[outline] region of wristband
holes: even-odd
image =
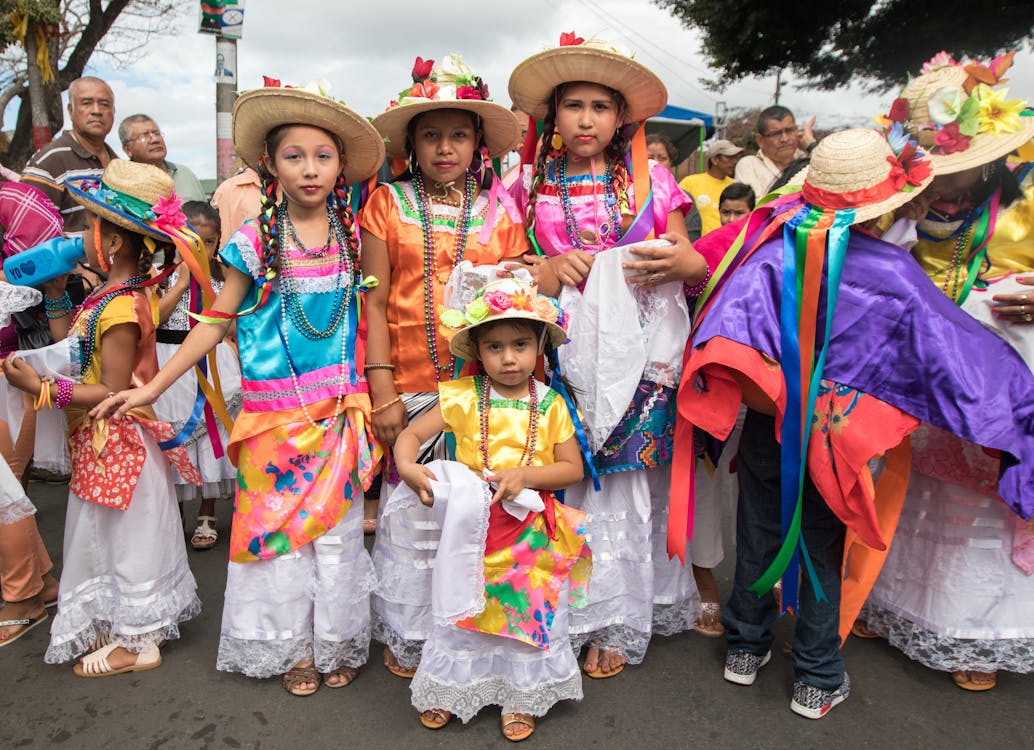
[[[401,396],[396,396],[394,399],[376,408],[371,409],[371,415],[377,414],[388,408],[401,401]]]
[[[690,297],[695,297],[701,295],[705,290],[711,278],[712,274],[710,266],[707,266],[707,268],[704,279],[696,285],[691,287],[684,285],[685,294]]]

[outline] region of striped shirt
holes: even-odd
[[[82,177],[101,177],[104,168],[100,158],[85,149],[72,135],[71,131],[65,131],[62,135],[38,150],[30,159],[22,172],[22,181],[40,189],[58,208],[63,218],[65,236],[81,235],[86,227],[85,209],[75,201],[65,189],[65,180]],[[116,153],[105,143],[109,158],[117,158]]]

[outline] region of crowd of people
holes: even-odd
[[[1034,299],[1034,192],[1029,163],[1014,154],[1034,138],[1032,111],[997,86],[1007,64],[965,65],[941,54],[903,89],[877,128],[842,130],[819,140],[783,106],[760,112],[755,155],[721,138],[707,144],[704,171],[676,181],[671,142],[645,135],[644,122],[664,108],[668,94],[659,76],[612,45],[570,34],[516,66],[508,83],[513,110],[491,100],[487,84],[456,54],[416,62],[405,85],[371,121],[312,85],[290,88],[273,81],[239,96],[232,115],[235,152],[246,169],[220,187],[211,205],[191,170],[170,160],[157,122],[137,113],[117,128],[126,160],[104,142],[114,123],[114,95],[102,80],[83,77],[69,87],[70,130],[32,156],[20,180],[0,187],[5,259],[56,236],[81,236],[85,259],[76,273],[48,279],[37,292],[0,283],[4,351],[0,435],[0,648],[11,645],[55,611],[46,658],[90,679],[157,668],[199,606],[177,504],[201,499],[189,542],[197,551],[217,547],[219,499],[234,496],[217,670],[275,678],[295,697],[351,684],[377,641],[385,669],[408,681],[420,723],[432,730],[498,705],[503,736],[520,742],[557,701],[582,699],[582,678],[609,679],[643,660],[652,638],[690,631],[728,640],[724,679],[748,687],[771,657],[774,618],[794,613],[792,711],[817,720],[851,694],[840,648],[847,636],[879,637],[968,690],[992,689],[997,671],[1034,672]],[[24,486],[31,462],[71,466],[60,581],[55,577]],[[714,570],[723,561],[722,516],[736,506],[735,578],[723,604]],[[372,553],[364,545],[364,499],[377,505]],[[521,164],[505,181],[492,163],[517,149]]]

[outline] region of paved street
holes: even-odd
[[[408,684],[380,667],[380,647],[354,684],[342,690],[322,689],[310,698],[289,697],[278,680],[258,681],[214,671],[225,572],[229,509],[220,507],[220,542],[212,552],[188,552],[205,607],[200,618],[183,626],[183,639],[163,647],[164,663],[158,670],[97,680],[75,678],[70,665],[50,666],[42,662],[48,631],[42,626],[0,652],[0,748],[297,748],[508,748],[499,731],[497,710],[487,710],[465,727],[456,721],[437,733],[423,729],[409,703]],[[652,642],[646,662],[609,681],[584,680],[584,702],[557,706],[539,725],[527,747],[672,749],[773,748],[1006,748],[1031,746],[1030,712],[1034,701],[1034,678],[1001,673],[996,690],[974,695],[955,688],[947,674],[930,671],[908,660],[881,641],[850,640],[844,651],[852,683],[851,697],[822,721],[808,721],[789,712],[792,671],[787,654],[793,620],[782,618],[776,640],[783,648],[750,689],[723,681],[724,642],[691,634]],[[32,483],[29,495],[39,508],[39,525],[58,569],[67,486]],[[733,566],[729,561],[719,570],[721,585],[727,589]],[[187,516],[192,519],[197,507],[188,503]]]

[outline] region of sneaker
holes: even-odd
[[[748,686],[753,684],[760,669],[770,661],[771,650],[760,656],[744,651],[728,651],[726,657],[724,677],[727,681],[737,684]]]
[[[850,688],[848,676],[845,672],[843,684],[835,690],[827,690],[808,685],[800,681],[794,683],[792,703],[790,707],[793,712],[810,719],[820,719],[834,707],[845,700],[849,696]]]

